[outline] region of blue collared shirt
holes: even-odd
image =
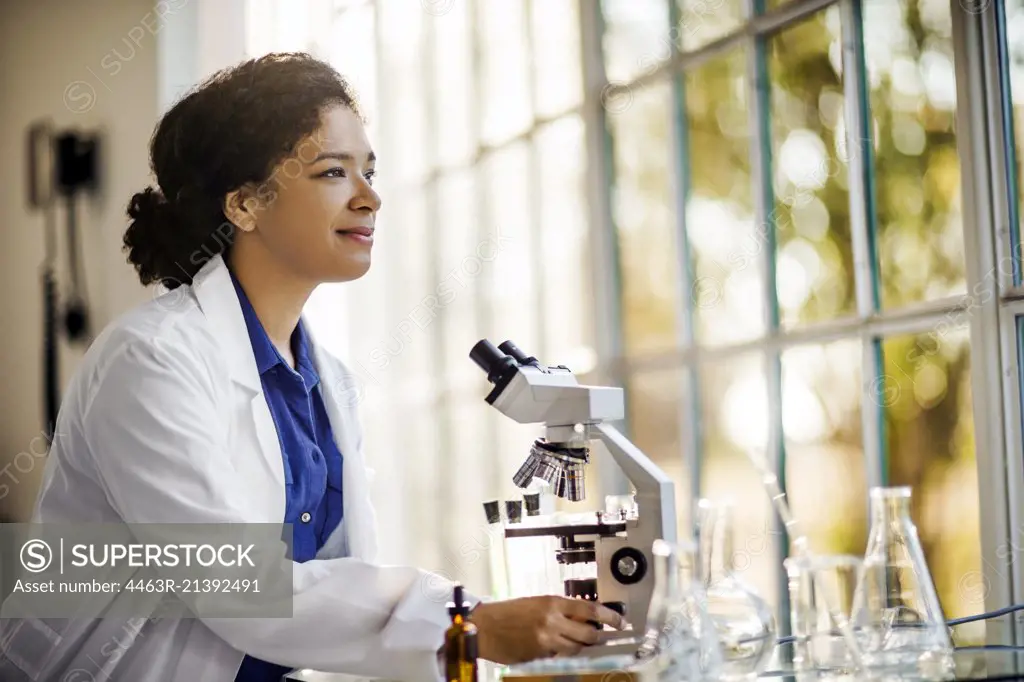
[[[239,282],[231,275],[242,310],[263,389],[277,432],[283,456],[286,488],[286,507],[284,523],[293,524],[293,561],[300,563],[313,559],[333,531],[339,527],[343,516],[342,475],[342,455],[336,446],[319,387],[319,377],[311,357],[309,340],[300,320],[292,336],[292,347],[296,368],[291,367],[272,344]],[[246,656],[236,677],[236,682],[278,682],[290,669]]]

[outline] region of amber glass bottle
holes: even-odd
[[[477,682],[477,627],[468,621],[469,607],[464,600],[462,586],[457,584],[454,588],[453,602],[448,606],[452,622],[445,635],[446,682]]]

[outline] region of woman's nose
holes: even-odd
[[[380,209],[382,202],[380,196],[367,181],[364,180],[358,184],[358,187],[352,203],[354,208],[367,208],[375,212]]]

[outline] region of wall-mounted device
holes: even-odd
[[[70,129],[56,131],[49,121],[41,120],[31,125],[27,133],[28,201],[30,208],[43,213],[45,224],[45,249],[41,272],[44,307],[44,405],[47,433],[53,434],[59,402],[59,379],[57,347],[61,334],[71,343],[89,342],[91,334],[86,290],[81,265],[80,240],[78,225],[78,200],[80,196],[97,193],[100,185],[99,161],[100,143],[99,135]],[[56,227],[58,203],[64,203],[68,273],[68,289],[62,301],[57,288],[57,242]]]

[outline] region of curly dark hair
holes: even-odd
[[[188,284],[207,260],[230,249],[235,229],[222,210],[225,195],[248,184],[265,184],[276,166],[294,152],[302,139],[318,130],[322,111],[330,105],[343,105],[360,115],[355,94],[344,78],[329,65],[305,53],[273,53],[218,72],[177,102],[158,123],[150,144],[151,166],[158,185],[133,195],[126,210],[131,221],[124,235],[124,247],[144,286],[158,281],[170,288]]]

